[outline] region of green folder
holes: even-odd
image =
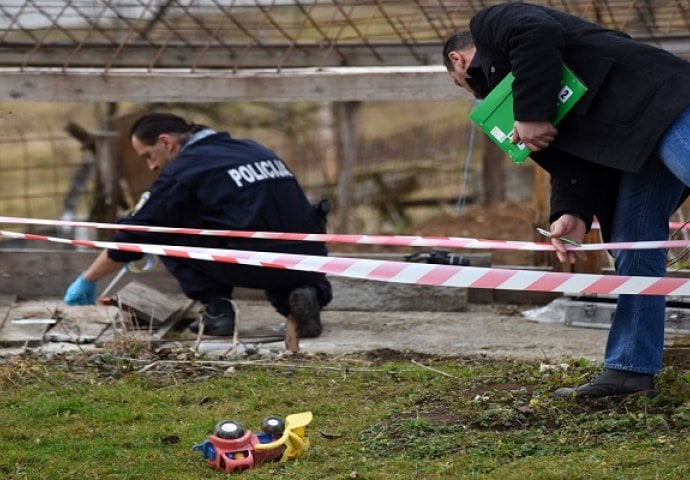
[[[515,163],[522,164],[531,153],[522,142],[515,144],[510,143],[510,138],[512,133],[514,121],[512,87],[514,76],[510,73],[469,113],[469,118],[474,122],[498,145],[502,148]],[[587,88],[577,76],[567,66],[563,64],[561,89],[556,99],[557,105],[556,115],[551,122],[556,125],[586,92]]]

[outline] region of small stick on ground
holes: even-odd
[[[233,355],[237,353],[237,348],[239,341],[239,336],[240,312],[236,302],[231,300],[232,305],[235,313],[234,327],[233,334],[232,343],[228,350],[225,351],[223,355]]]
[[[299,352],[299,336],[297,320],[292,314],[288,315],[286,320],[285,335],[285,346],[286,350],[294,354]]]
[[[447,373],[422,364],[413,359],[412,358],[411,363],[420,367],[450,378],[456,379],[460,378],[458,377]]]
[[[198,353],[199,345],[200,345],[204,331],[204,319],[203,315],[199,315],[199,328],[193,350],[197,355]]]

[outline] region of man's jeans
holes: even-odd
[[[662,159],[651,158],[639,173],[622,173],[612,233],[611,242],[666,240],[669,234],[668,220],[678,206],[685,184],[690,186],[690,109],[686,109],[671,125],[659,142],[656,153]],[[620,295],[608,338],[605,355],[605,367],[615,369],[655,374],[661,370],[664,339],[665,297],[644,295]],[[661,277],[666,274],[667,250],[613,250],[616,272],[620,275],[628,275]]]

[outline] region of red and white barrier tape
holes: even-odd
[[[133,244],[98,241],[74,240],[41,235],[17,233],[0,230],[0,236],[22,239],[48,241],[85,247],[101,248],[236,264],[323,273],[331,275],[362,279],[410,284],[473,288],[592,294],[690,295],[690,279],[559,273],[534,271],[455,266],[362,259],[245,251],[145,244]]]
[[[685,229],[690,230],[690,221],[688,222],[679,222],[675,221],[677,222],[669,222],[669,228],[671,229],[680,230]],[[600,225],[598,221],[594,221],[591,226],[592,229],[600,229]]]
[[[539,242],[490,240],[456,237],[397,236],[376,235],[295,233],[256,231],[202,229],[193,228],[148,226],[90,222],[39,219],[0,216],[0,223],[11,224],[23,224],[76,227],[98,229],[115,229],[128,231],[213,236],[240,238],[321,242],[418,247],[437,247],[492,250],[535,251],[555,251],[551,243]],[[667,240],[663,241],[654,241],[599,243],[584,244],[578,247],[567,246],[568,250],[591,251],[614,250],[682,248],[690,247],[690,240]]]

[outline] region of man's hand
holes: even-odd
[[[585,256],[584,252],[580,251],[575,252],[567,249],[563,241],[560,240],[556,237],[565,237],[578,243],[582,243],[586,233],[586,226],[584,221],[580,218],[574,215],[566,214],[558,218],[555,222],[551,224],[550,233],[552,234],[551,243],[555,247],[557,256],[560,262],[574,264],[577,258],[584,260]]]
[[[64,297],[64,302],[68,305],[90,305],[95,304],[95,292],[96,282],[84,279],[82,274],[69,286]]]
[[[522,141],[530,151],[535,152],[547,148],[554,139],[557,133],[557,131],[550,122],[546,121],[532,122],[515,121],[514,128],[511,138],[511,143],[516,144]]]

